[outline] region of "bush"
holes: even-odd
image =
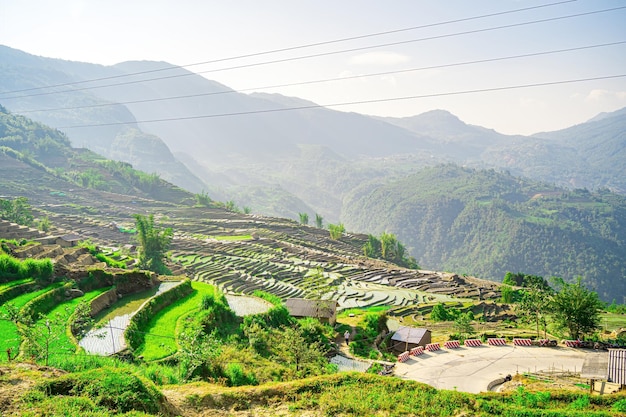
[[[229,363],[224,370],[224,373],[228,380],[230,386],[255,385],[257,385],[257,382],[253,374],[245,374],[241,364]]]
[[[69,396],[86,397],[90,399],[97,405],[119,412],[140,411],[148,413],[157,413],[161,411],[161,405],[163,401],[163,396],[152,383],[131,373],[122,372],[118,369],[103,368],[79,373],[69,374],[44,382],[35,388],[49,396]]]

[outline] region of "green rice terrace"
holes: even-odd
[[[490,415],[618,416],[626,412],[624,395],[597,396],[574,384],[545,393],[524,390],[529,383],[517,376],[510,392],[473,394],[437,389],[419,382],[378,375],[381,367],[397,360],[380,328],[408,325],[433,329],[433,341],[445,341],[455,331],[450,324],[430,321],[436,305],[473,314],[482,334],[495,334],[507,338],[534,333],[532,326],[512,326],[517,316],[509,304],[501,304],[501,284],[445,272],[414,270],[362,255],[367,235],[345,233],[333,240],[328,230],[303,225],[291,220],[244,214],[215,207],[197,207],[192,197],[175,190],[171,201],[156,201],[138,197],[65,186],[56,180],[29,182],[28,187],[16,179],[3,193],[27,196],[36,219],[48,219],[47,233],[0,220],[0,236],[6,273],[0,280],[0,415],[24,415],[24,409],[35,415],[160,415],[211,416],[330,415],[431,416]],[[170,276],[137,269],[135,214],[154,215],[159,225],[174,231],[166,263]],[[339,312],[335,327],[313,318],[296,318],[289,314],[284,302],[291,298],[337,301]],[[343,346],[343,332],[351,332],[350,347]],[[336,372],[344,365],[361,372]],[[617,328],[623,323],[611,315],[611,325]],[[343,360],[329,361],[338,354]]]

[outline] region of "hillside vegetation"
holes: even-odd
[[[508,271],[523,272],[546,277],[559,276],[569,281],[581,275],[586,285],[596,290],[604,300],[610,301],[615,298],[621,303],[626,295],[626,261],[623,256],[626,245],[626,199],[607,190],[592,192],[583,189],[569,190],[518,178],[505,173],[467,169],[452,165],[425,169],[413,175],[385,184],[366,184],[354,190],[344,201],[345,223],[350,230],[365,230],[378,233],[386,231],[397,234],[423,267],[469,274],[500,281]]]

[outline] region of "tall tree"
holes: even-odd
[[[588,334],[600,328],[600,313],[605,305],[599,298],[597,293],[590,291],[582,285],[582,280],[579,276],[575,283],[567,283],[559,278],[555,280],[560,290],[552,297],[551,307],[553,319],[560,328],[567,329],[571,339],[577,339],[581,336]]]
[[[544,337],[545,337],[547,323],[546,318],[550,312],[551,306],[551,297],[553,292],[549,287],[545,288],[542,282],[537,281],[523,289],[519,306],[520,310],[527,321],[534,322],[536,327],[537,337],[539,337],[539,326],[542,325],[544,330]]]
[[[139,253],[139,259],[141,267],[153,271],[161,273],[168,272],[164,264],[163,260],[171,242],[173,233],[171,228],[162,228],[155,226],[154,217],[151,213],[148,217],[138,214],[134,215],[137,233],[137,239],[141,247]]]

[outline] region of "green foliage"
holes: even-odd
[[[383,232],[379,239],[372,235],[368,235],[368,240],[363,247],[364,255],[368,257],[384,259],[402,266],[414,269],[418,269],[419,267],[414,258],[407,255],[404,245],[398,241],[394,234]]]
[[[582,280],[579,276],[575,284],[571,284],[567,283],[562,280],[558,280],[559,290],[552,298],[551,307],[552,315],[556,325],[567,330],[571,339],[577,339],[581,336],[592,333],[596,330],[600,328],[600,313],[603,309],[604,305],[599,299],[597,293],[587,290],[582,284]]]
[[[196,204],[200,206],[207,207],[211,207],[212,205],[212,200],[204,190],[199,193],[200,194],[195,194],[194,196],[196,200]]]
[[[521,293],[521,299],[519,303],[519,308],[522,313],[522,321],[534,322],[538,338],[540,325],[542,325],[544,330],[544,337],[546,336],[547,318],[550,313],[552,306],[552,301],[551,297],[553,292],[549,286],[545,286],[542,281],[536,281],[525,286],[525,288]]]
[[[139,251],[139,258],[140,264],[143,268],[160,273],[165,273],[169,272],[163,262],[164,257],[173,237],[173,232],[171,228],[167,228],[163,229],[156,226],[154,220],[154,215],[150,214],[148,217],[138,214],[134,215],[137,232],[137,239],[141,247]]]
[[[339,223],[340,224],[328,224],[329,234],[330,232],[330,238],[334,240],[337,240],[341,238],[345,232],[345,228],[343,224]]]
[[[279,297],[273,294],[264,291],[258,290],[254,290],[256,291],[253,291],[252,295],[263,299],[269,302],[275,306],[279,306],[283,304],[282,299]]]
[[[475,331],[471,323],[473,319],[473,315],[471,312],[467,312],[458,315],[454,320],[454,324],[453,326],[455,330],[461,337],[461,338],[465,338],[475,333]]]
[[[529,287],[539,288],[547,291],[551,291],[551,288],[547,281],[542,277],[534,275],[530,275],[522,273],[515,273],[507,272],[503,280],[503,284],[512,286]]]
[[[258,383],[254,375],[250,373],[245,373],[242,366],[236,363],[230,363],[225,366],[224,373],[227,378],[230,386],[257,385]]]
[[[570,191],[492,170],[476,170],[450,165],[422,169],[412,175],[388,182],[383,185],[364,183],[361,187],[357,187],[343,199],[342,218],[350,220],[346,227],[356,230],[367,230],[374,234],[386,231],[395,234],[406,246],[408,253],[435,270],[453,271],[499,281],[508,271],[526,271],[530,276],[563,276],[569,283],[584,272],[585,282],[607,301],[626,294],[626,260],[623,256],[623,249],[626,245],[626,197],[603,190],[588,192],[581,190]]]
[[[461,315],[459,309],[446,307],[444,303],[437,303],[433,308],[431,312],[431,317],[430,315],[431,320],[436,322],[441,321],[450,321],[454,320]]]
[[[37,224],[37,228],[42,231],[44,232],[48,232],[50,230],[51,224],[49,218],[46,216],[38,220]]]
[[[298,213],[299,217],[299,223],[302,225],[308,225],[309,221],[309,215],[306,213]]]
[[[104,368],[64,375],[46,381],[39,384],[36,389],[48,396],[57,398],[64,396],[86,397],[92,400],[95,404],[117,412],[126,412],[134,410],[150,413],[157,413],[162,411],[163,397],[153,384],[143,378],[131,373],[120,372],[116,369],[108,368]]]
[[[317,228],[323,228],[323,218],[320,214],[316,213],[315,216],[315,223]]]
[[[33,223],[34,218],[32,212],[31,207],[26,197],[18,197],[13,200],[8,200],[0,199],[0,218],[17,224],[29,226]]]

